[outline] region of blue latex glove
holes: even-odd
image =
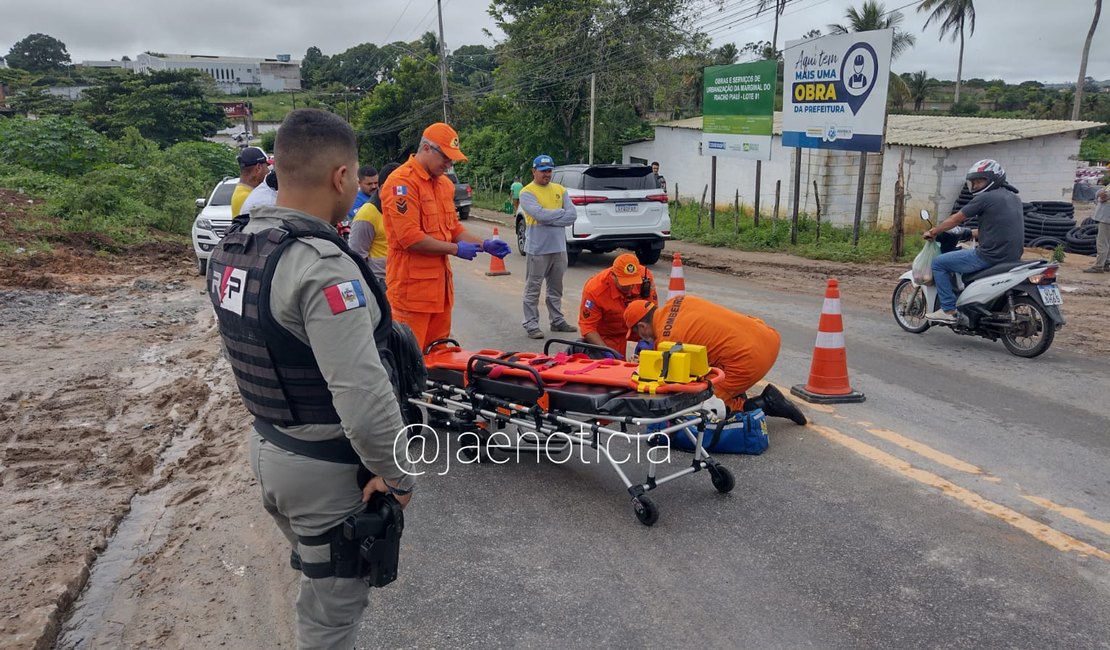
[[[647,350],[653,350],[654,346],[648,341],[641,340],[636,344],[634,352],[634,356],[638,357],[642,351]]]
[[[482,251],[499,258],[503,258],[511,252],[509,245],[504,241],[497,239],[486,239],[482,245]]]
[[[457,244],[457,250],[455,254],[458,257],[465,260],[473,260],[482,247],[478,244],[464,241],[459,241]]]

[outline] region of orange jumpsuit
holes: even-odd
[[[709,364],[724,371],[726,376],[716,387],[714,392],[730,410],[741,410],[744,402],[742,395],[769,372],[776,360],[780,349],[779,333],[759,319],[735,312],[697,296],[679,296],[658,307],[652,320],[652,327],[656,342],[663,341],[679,342],[706,346]]]
[[[388,240],[388,252],[386,258],[386,275],[387,295],[393,310],[393,318],[411,328],[423,348],[436,339],[449,337],[451,328],[451,312],[453,305],[453,276],[447,255],[419,253],[407,249],[427,237],[452,243],[465,230],[458,221],[454,205],[454,185],[446,176],[433,177],[412,156],[408,161],[394,171],[380,189],[383,217]]]
[[[603,340],[607,346],[624,356],[628,340],[628,328],[624,325],[623,311],[632,300],[641,299],[639,286],[635,287],[630,295],[626,297],[620,290],[613,276],[612,270],[608,267],[589,279],[583,288],[579,319],[579,329],[583,337],[590,332],[596,332]],[[648,269],[647,276],[651,283],[651,291],[648,300],[658,303],[653,274]]]

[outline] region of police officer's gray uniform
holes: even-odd
[[[334,441],[346,436],[364,466],[398,489],[410,490],[415,479],[406,460],[407,437],[394,391],[371,333],[382,317],[358,265],[334,243],[321,238],[304,237],[291,244],[279,257],[270,283],[269,306],[274,320],[298,341],[309,346],[340,422],[277,426],[279,432],[302,441]],[[257,424],[250,436],[251,464],[262,490],[263,504],[305,563],[326,564],[330,558],[329,545],[306,545],[297,539],[322,535],[364,508],[357,480],[358,465],[329,462],[286,451],[260,435]],[[363,578],[310,578],[302,576],[296,607],[297,646],[305,648],[352,648],[361,614],[368,602],[369,587]],[[319,227],[323,221],[292,209],[268,206],[255,209],[243,233],[256,233],[286,225]],[[210,283],[229,283],[216,272],[210,276]],[[220,292],[221,299],[234,299],[225,289]],[[352,282],[360,284],[362,292],[352,291]]]

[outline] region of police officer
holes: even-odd
[[[383,325],[392,327],[384,295],[364,262],[349,252],[333,227],[345,217],[357,191],[355,134],[345,121],[322,110],[302,109],[288,114],[278,131],[274,145],[281,184],[276,206],[256,207],[245,227],[233,227],[213,255],[208,284],[224,344],[246,407],[256,418],[250,437],[251,464],[261,489],[263,505],[292,545],[291,563],[303,572],[295,607],[298,648],[351,648],[369,596],[368,581],[339,566],[341,545],[337,533],[346,517],[361,512],[374,492],[389,492],[404,506],[409,501],[414,480],[406,460],[402,418],[388,370],[379,353]]]

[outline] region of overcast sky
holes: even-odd
[[[222,0],[187,0],[183,2],[160,2],[148,0],[0,0],[0,55],[6,54],[15,42],[34,32],[46,33],[63,41],[74,61],[133,57],[144,51],[269,57],[286,52],[298,60],[313,44],[329,55],[357,44],[415,40],[423,32],[437,29],[435,0],[332,0],[325,4],[294,0],[268,0],[253,3]],[[967,43],[963,78],[1001,78],[1013,83],[1031,79],[1049,82],[1074,82],[1086,33],[1093,15],[1094,0],[975,0],[978,16],[975,34]],[[903,29],[918,36],[916,46],[893,63],[896,72],[927,70],[931,77],[955,79],[959,45],[939,40],[936,28],[923,29],[924,17],[911,6],[904,8]],[[471,44],[494,44],[483,29],[502,37],[487,14],[488,0],[443,0],[445,39],[450,48]],[[861,4],[862,0],[790,0],[780,26],[780,45],[816,27],[827,33],[827,23],[842,22],[846,7]],[[759,17],[745,17],[756,0],[725,0],[725,17],[738,10],[742,20],[711,23],[721,15],[711,13],[702,21],[717,45],[734,41],[739,48],[749,41],[770,40],[773,26],[768,12]],[[1097,79],[1110,79],[1110,7],[1106,8],[1092,46],[1087,73]],[[908,4],[908,0],[886,0],[888,10]]]

